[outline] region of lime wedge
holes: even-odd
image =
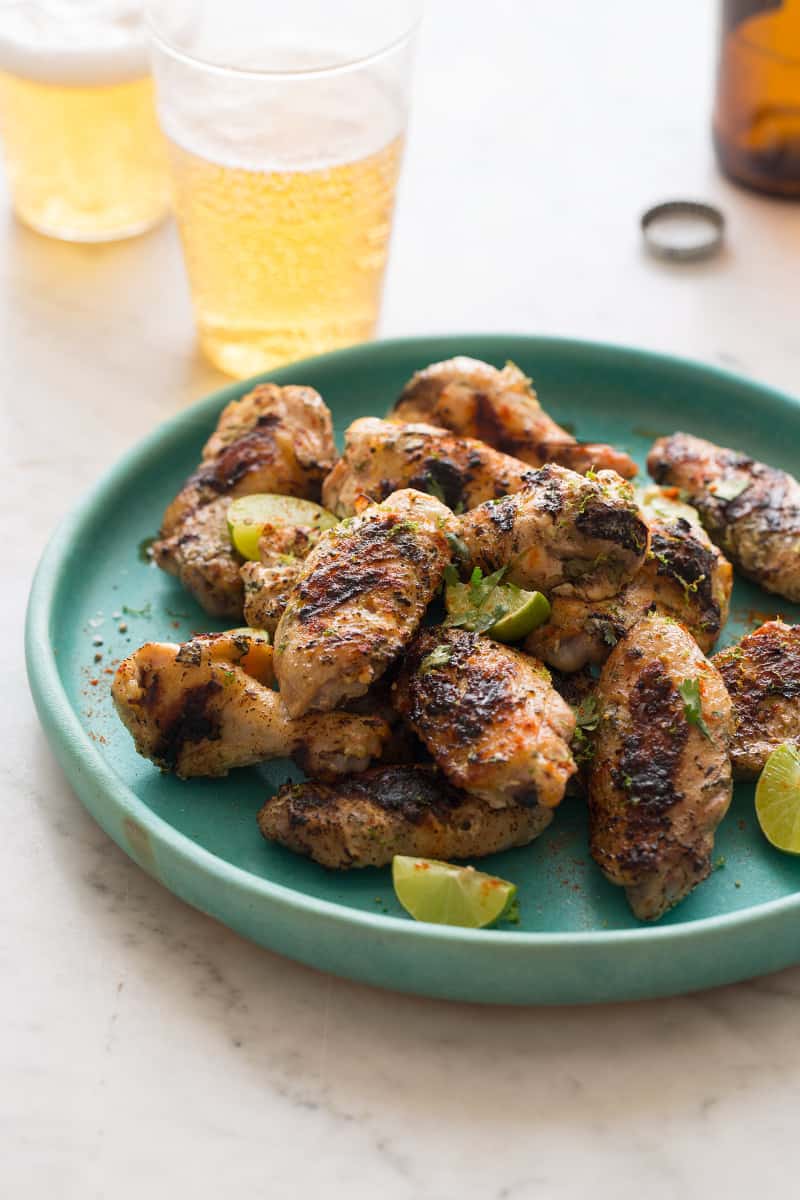
[[[551,612],[551,607],[547,597],[538,591],[530,592],[515,588],[514,585],[501,585],[498,591],[511,593],[508,597],[508,603],[517,603],[517,607],[512,607],[508,614],[494,623],[488,630],[490,636],[501,642],[515,642],[527,636],[531,631],[547,621]]]
[[[328,529],[338,524],[338,519],[335,515],[316,503],[300,498],[275,494],[258,493],[237,498],[231,504],[227,516],[229,534],[236,550],[246,559],[255,561],[259,559],[258,544],[265,525],[289,526],[308,526],[320,530]]]
[[[517,885],[475,870],[472,866],[459,866],[435,860],[398,855],[393,858],[392,873],[395,892],[400,903],[416,921],[473,928],[485,927],[500,918],[510,906],[517,893]]]
[[[499,641],[510,642],[520,640],[550,617],[550,605],[543,593],[526,591],[515,585],[500,582],[504,569],[484,578],[480,568],[475,569],[470,580],[464,584],[459,580],[454,568],[450,567],[445,576],[445,607],[448,614],[445,624],[475,632],[485,632]]]
[[[777,848],[790,854],[800,854],[800,750],[787,743],[775,749],[769,756],[757,783],[755,797],[756,814],[762,831],[769,842]]]

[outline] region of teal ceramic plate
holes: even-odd
[[[134,753],[129,737],[113,716],[109,693],[111,663],[148,639],[177,640],[212,623],[171,580],[151,566],[136,550],[157,528],[164,507],[192,468],[222,406],[252,385],[244,382],[224,389],[160,427],[114,467],[59,529],[42,559],[30,598],[27,635],[29,676],[40,717],[72,785],[96,820],[145,870],[182,898],[264,946],[319,968],[374,984],[439,997],[486,1002],[593,1002],[665,995],[739,979],[800,961],[800,860],[781,855],[765,842],[754,820],[752,787],[740,786],[717,840],[718,869],[691,897],[654,927],[641,927],[630,915],[621,892],[605,882],[588,857],[584,805],[566,799],[550,829],[535,845],[488,859],[488,869],[518,883],[523,921],[498,931],[473,931],[419,924],[406,917],[394,899],[388,869],[334,874],[262,841],[254,817],[269,791],[297,771],[287,761],[241,771],[222,781],[182,782],[162,775]],[[580,342],[508,336],[469,336],[376,343],[277,370],[270,379],[316,386],[333,410],[338,435],[358,415],[383,413],[415,368],[462,352],[500,364],[510,357],[534,378],[547,409],[585,440],[605,440],[625,447],[642,463],[654,436],[680,428],[744,450],[788,469],[800,436],[800,403],[788,397],[713,369],[657,355]],[[726,641],[781,609],[787,619],[800,620],[800,611],[738,581]]]

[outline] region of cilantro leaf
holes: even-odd
[[[573,708],[575,715],[577,728],[590,732],[596,730],[599,724],[601,717],[600,705],[595,695],[589,694],[582,699],[578,706]]]
[[[464,540],[454,533],[449,531],[445,533],[445,537],[454,556],[462,561],[467,562],[470,557],[470,551]]]
[[[684,703],[684,715],[689,723],[695,724],[706,739],[711,740],[711,734],[703,718],[700,691],[700,684],[698,678],[684,680],[679,686],[678,690]]]
[[[446,505],[447,503],[443,489],[440,483],[432,475],[428,474],[425,480],[425,489],[427,493],[442,503]]]

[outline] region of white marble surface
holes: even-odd
[[[0,215],[0,331],[3,588],[2,920],[0,938],[0,1194],[16,1200],[238,1196],[496,1200],[795,1195],[793,1154],[800,1083],[800,970],[681,1000],[591,1009],[494,1010],[398,997],[329,978],[258,949],[174,899],[132,865],[89,819],[61,777],[28,700],[21,655],[22,613],[29,580],[47,533],[63,510],[125,448],[155,423],[220,382],[194,355],[189,309],[173,228],[115,248],[77,248],[50,243]],[[420,55],[416,108],[385,307],[385,333],[491,329],[561,333],[640,344],[721,363],[788,390],[800,388],[797,294],[800,210],[740,193],[717,178],[709,151],[708,116],[713,56],[712,3],[572,0],[433,0]],[[703,267],[665,268],[641,254],[636,219],[650,202],[679,194],[716,198],[730,219],[729,250]]]

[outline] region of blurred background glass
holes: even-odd
[[[373,336],[377,322],[406,124],[413,39],[421,5],[410,0],[340,0],[169,0],[151,7],[158,110],[168,142],[176,208],[201,345],[212,363],[240,378],[282,362],[363,341]]]
[[[8,173],[15,209],[21,220],[41,233],[71,241],[106,241],[138,234],[156,224],[168,209],[168,181],[163,144],[155,117],[142,0],[0,0],[0,113]]]
[[[714,141],[720,166],[730,178],[761,191],[790,196],[800,196],[800,0],[723,0],[716,102],[714,117]]]

